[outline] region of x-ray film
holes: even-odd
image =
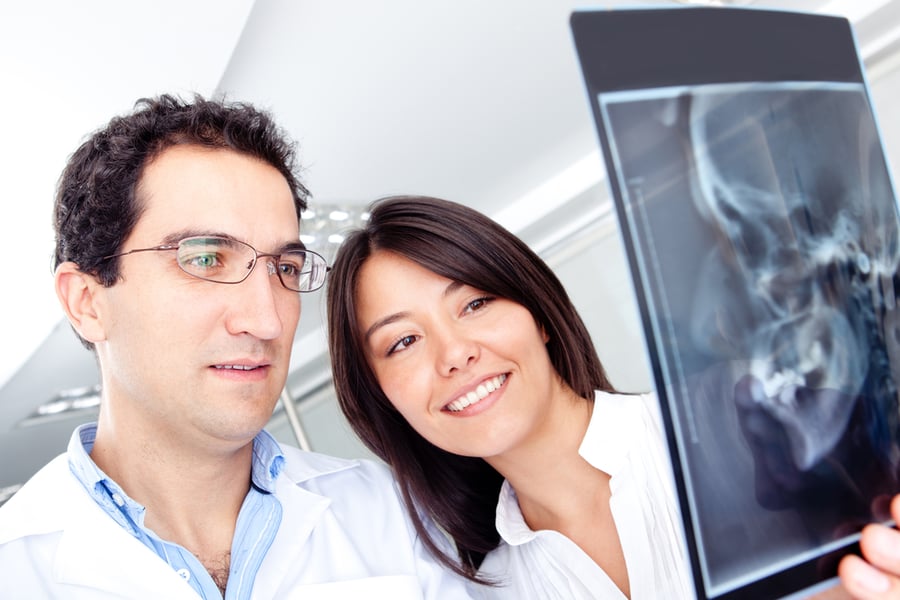
[[[863,524],[888,520],[887,500],[898,491],[900,344],[897,299],[900,225],[891,180],[849,24],[841,18],[773,11],[687,8],[574,13],[572,26],[600,136],[610,184],[636,288],[669,441],[697,593],[700,598],[770,598],[802,593],[833,578],[839,556],[857,550],[858,534]]]

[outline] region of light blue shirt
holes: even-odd
[[[284,457],[278,443],[267,432],[263,431],[254,438],[251,479],[252,485],[240,510],[232,543],[230,568],[225,600],[245,600],[250,598],[255,577],[281,523],[283,507],[273,494],[275,482],[284,465]],[[97,427],[96,422],[80,426],[73,434],[68,445],[69,466],[74,475],[96,502],[111,518],[165,561],[205,600],[222,598],[217,586],[205,568],[191,552],[181,546],[162,539],[144,525],[145,507],[133,500],[92,461],[90,454],[95,440]]]

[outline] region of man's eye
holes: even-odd
[[[279,264],[280,271],[282,275],[289,277],[295,277],[299,276],[300,272],[300,268],[298,265],[288,262],[281,261]]]
[[[185,264],[198,269],[206,269],[218,266],[220,263],[218,256],[213,253],[208,253],[206,254],[199,254],[189,257],[185,262]]]

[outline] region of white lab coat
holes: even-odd
[[[439,566],[418,541],[387,469],[371,461],[349,461],[284,447],[285,467],[276,483],[275,494],[283,506],[283,521],[254,582],[253,599],[302,599],[306,600],[351,598],[430,599],[468,598],[465,581]],[[0,509],[0,597],[7,600],[45,598],[85,599],[138,598],[176,600],[198,600],[195,591],[165,562],[115,522],[88,495],[69,469],[66,455],[60,455],[41,470]]]

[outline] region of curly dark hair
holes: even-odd
[[[407,508],[424,543],[441,562],[463,576],[486,584],[476,573],[485,555],[498,545],[500,538],[495,526],[495,512],[503,477],[481,458],[456,455],[440,449],[417,433],[387,399],[368,363],[357,316],[356,294],[361,268],[375,251],[389,251],[405,257],[437,274],[518,303],[527,308],[549,337],[548,350],[555,371],[575,392],[590,402],[596,389],[613,391],[588,331],[558,278],[540,257],[516,236],[476,210],[446,200],[417,196],[385,198],[374,203],[366,226],[350,234],[339,248],[330,276],[327,294],[329,345],[335,389],[343,413],[364,444],[393,469]],[[454,539],[459,560],[443,553],[423,525],[424,516],[430,517]]]
[[[138,184],[144,169],[153,159],[172,146],[189,145],[232,150],[268,163],[283,175],[290,187],[299,219],[307,204],[308,192],[297,176],[295,145],[269,114],[248,104],[205,99],[196,94],[191,102],[169,95],[137,100],[133,113],[114,118],[103,128],[92,134],[71,156],[59,180],[54,210],[56,240],[53,267],[69,260],[76,263],[81,271],[95,276],[105,286],[112,286],[118,280],[118,260],[102,259],[115,254],[136,225],[143,208],[137,196]],[[93,345],[82,339],[87,348]]]

